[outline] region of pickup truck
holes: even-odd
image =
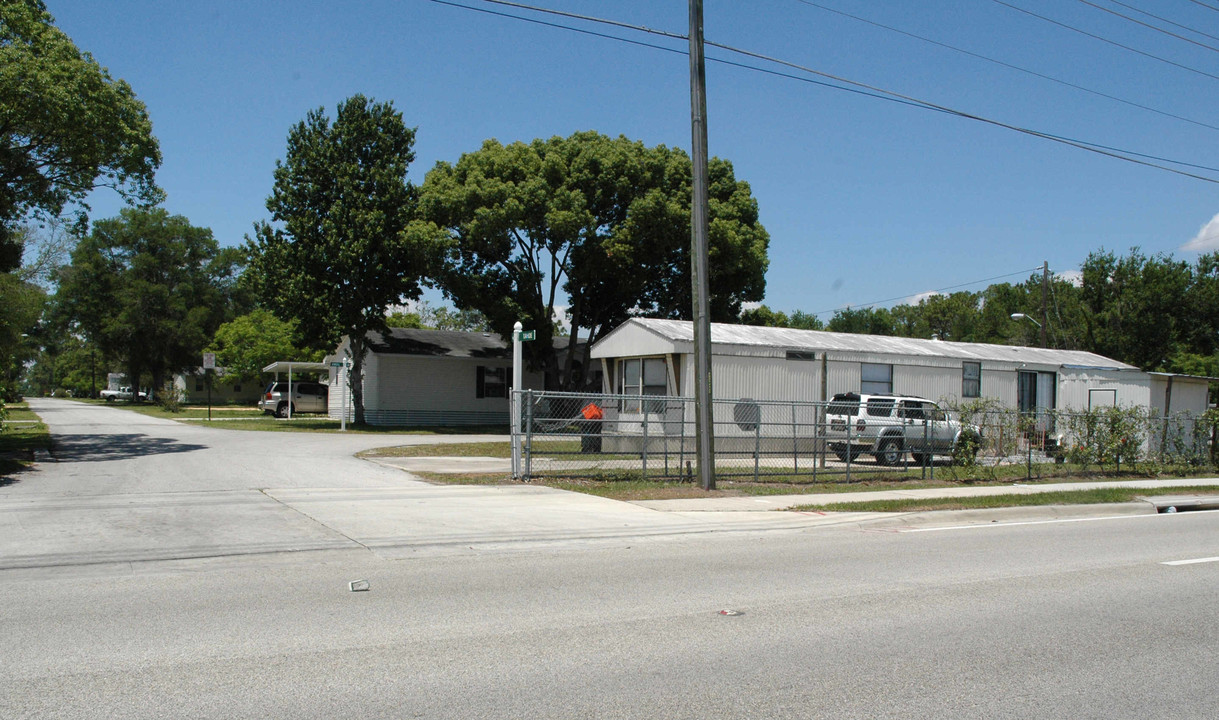
[[[130,401],[136,398],[140,401],[144,401],[148,399],[145,393],[141,391],[133,395],[132,387],[123,386],[116,390],[107,389],[100,391],[100,397],[107,402],[113,402],[117,400]]]

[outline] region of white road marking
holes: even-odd
[[[1219,562],[1219,557],[1210,557],[1206,558],[1183,560],[1162,562],[1161,564],[1172,566],[1186,565],[1204,563]]]
[[[1126,515],[1079,518],[1062,518],[1058,519],[999,523],[986,523],[967,525],[942,527],[902,529],[898,532],[931,532],[980,529],[1029,525],[1035,525],[1118,520],[1129,520],[1192,516],[1219,512],[1219,510],[1208,510],[1185,513],[1167,514],[1162,513],[1142,515]]]

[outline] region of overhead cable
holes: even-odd
[[[1219,184],[1219,179],[1196,174],[1168,165],[1175,165],[1219,172],[1216,168],[1130,151],[1023,127],[989,118],[827,73],[777,58],[711,41],[705,41],[706,45],[737,54],[788,67],[832,81],[827,83],[715,58],[707,57],[708,62],[715,62],[780,76],[909,105],[987,124],[1073,147],[1097,154],[1211,183]],[[641,26],[501,0],[482,0],[482,2],[620,27],[679,40],[686,40],[684,36]],[[686,52],[571,27],[478,8],[447,0],[429,0],[435,3],[477,11],[626,42],[685,55]]]
[[[993,0],[991,1],[1008,8],[1063,28],[1157,61],[1171,65],[1187,71],[1218,80],[1219,76],[1211,73],[1176,62],[1132,47],[1042,15],[1001,0]]]
[[[957,289],[1023,274],[1041,270],[1041,265],[1032,268],[1016,271],[997,276],[950,286],[925,292],[933,294],[939,294],[945,291]],[[909,294],[866,303],[841,306],[837,308],[810,313],[814,316],[824,315],[854,308],[866,309],[887,303],[910,298],[915,295]]]
[[[1101,11],[1108,13],[1136,24],[1153,30],[1169,36],[1198,46],[1212,51],[1219,52],[1219,48],[1203,43],[1162,28],[1156,26],[1094,3],[1089,0],[1078,0],[1078,2]]]
[[[902,35],[1010,69],[1133,107],[1192,124],[1214,130],[1219,130],[1219,126],[1155,108],[1150,106],[1096,90],[968,50],[903,30],[807,0],[796,0],[800,3]]]
[[[1110,0],[1111,3],[1134,11],[1141,14],[1155,19],[1188,32],[1215,40],[1219,40],[1219,36],[1213,35],[1196,29],[1156,14],[1147,11],[1119,0]]]

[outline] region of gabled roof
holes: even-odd
[[[490,332],[473,332],[407,328],[393,328],[386,334],[371,332],[367,335],[370,350],[376,353],[439,357],[512,360],[512,344],[505,341],[498,334]],[[566,349],[568,337],[555,337],[554,342],[556,349]]]
[[[383,354],[397,354],[422,356],[491,359],[511,359],[512,349],[498,334],[492,333],[406,328],[392,328],[385,334],[370,332],[367,336],[370,350]]]
[[[720,353],[732,347],[821,352],[862,353],[916,357],[1019,363],[1057,366],[1070,365],[1100,369],[1137,370],[1134,366],[1087,351],[1050,349],[977,343],[967,343],[910,338],[712,323],[710,340]],[[676,345],[693,346],[693,324],[689,321],[633,318],[614,330],[594,346],[593,357],[599,357],[596,347],[634,326]]]

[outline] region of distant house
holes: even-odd
[[[964,401],[992,397],[1005,406],[1030,413],[1050,409],[1086,409],[1110,405],[1146,407],[1166,414],[1187,411],[1197,414],[1207,410],[1209,378],[1145,372],[1133,366],[1089,352],[722,324],[711,325],[713,398],[724,399],[823,401],[843,392],[914,395],[936,400]],[[689,321],[630,319],[592,346],[591,357],[603,363],[603,391],[622,394],[693,396],[693,327]]]
[[[512,378],[512,346],[495,333],[395,328],[384,334],[368,333],[369,351],[365,359],[363,387],[366,423],[377,425],[506,425],[510,422],[509,395]],[[341,417],[345,401],[349,420],[354,417],[343,369],[331,367],[330,375],[329,415],[336,419]],[[525,371],[522,382],[525,389],[543,389],[543,373]],[[327,361],[339,361],[347,357],[349,339],[345,339]]]
[[[264,385],[259,380],[249,381],[223,377],[225,368],[217,368],[212,376],[211,399],[212,404],[221,405],[226,404],[255,406],[261,394]],[[206,404],[209,398],[206,375],[204,368],[195,368],[189,371],[175,374],[173,378],[174,385],[182,402],[190,404]]]

